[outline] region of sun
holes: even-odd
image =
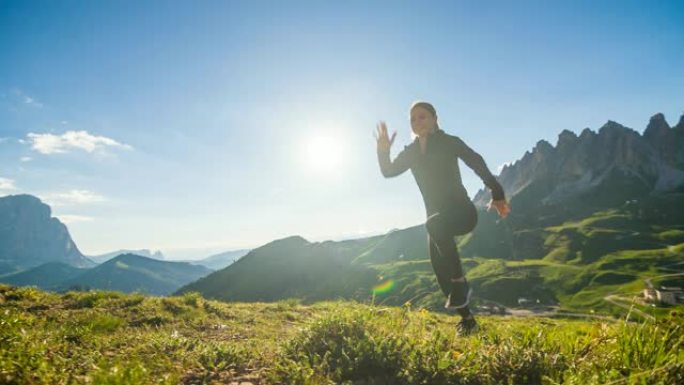
[[[342,166],[343,160],[343,142],[331,135],[321,134],[312,135],[306,142],[305,151],[305,161],[308,167],[316,171],[326,172],[335,170]]]

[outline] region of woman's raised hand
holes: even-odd
[[[387,131],[387,127],[384,121],[380,121],[377,125],[377,132],[375,136],[377,143],[377,151],[389,151],[392,144],[396,136],[396,130],[392,135],[391,140]]]

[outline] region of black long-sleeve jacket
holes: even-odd
[[[401,174],[410,168],[422,195],[424,202],[427,216],[443,210],[452,205],[470,201],[466,190],[463,186],[457,159],[462,159],[483,181],[486,186],[490,188],[494,200],[504,199],[504,190],[489,170],[482,156],[466,145],[459,137],[447,134],[437,127],[434,132],[429,134],[426,145],[425,154],[421,151],[418,137],[403,149],[392,163],[389,151],[378,150],[378,160],[382,174],[387,178],[396,176]]]

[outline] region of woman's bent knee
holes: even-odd
[[[463,226],[457,230],[456,235],[461,235],[469,233],[474,230],[477,224],[478,220],[478,216],[477,211],[474,204],[470,203],[464,210],[463,215]]]
[[[451,238],[457,235],[462,235],[473,231],[478,221],[477,210],[471,201],[466,205],[458,205],[447,210],[430,215],[427,219],[425,224],[428,234],[434,239],[439,241]]]
[[[448,233],[448,229],[444,220],[444,219],[440,213],[436,213],[429,216],[425,224],[428,234],[434,241],[439,242],[451,236]]]

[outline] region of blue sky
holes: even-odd
[[[251,1],[181,2],[0,1],[0,195],[31,193],[52,204],[54,214],[66,222],[74,239],[84,253],[94,254],[122,248],[159,248],[171,258],[194,258],[229,249],[252,247],[296,233],[314,241],[373,234],[424,222],[423,202],[410,172],[389,180],[379,174],[372,131],[381,118],[398,134],[393,155],[412,140],[406,110],[416,98],[434,103],[442,127],[482,154],[494,174],[503,163],[517,160],[541,138],[553,143],[564,128],[579,133],[585,126],[596,130],[610,118],[642,133],[650,116],[659,111],[674,125],[684,110],[684,50],[684,5],[678,1],[487,2],[465,1],[429,2],[376,1],[312,2]],[[483,183],[462,163],[463,181],[472,198]]]

